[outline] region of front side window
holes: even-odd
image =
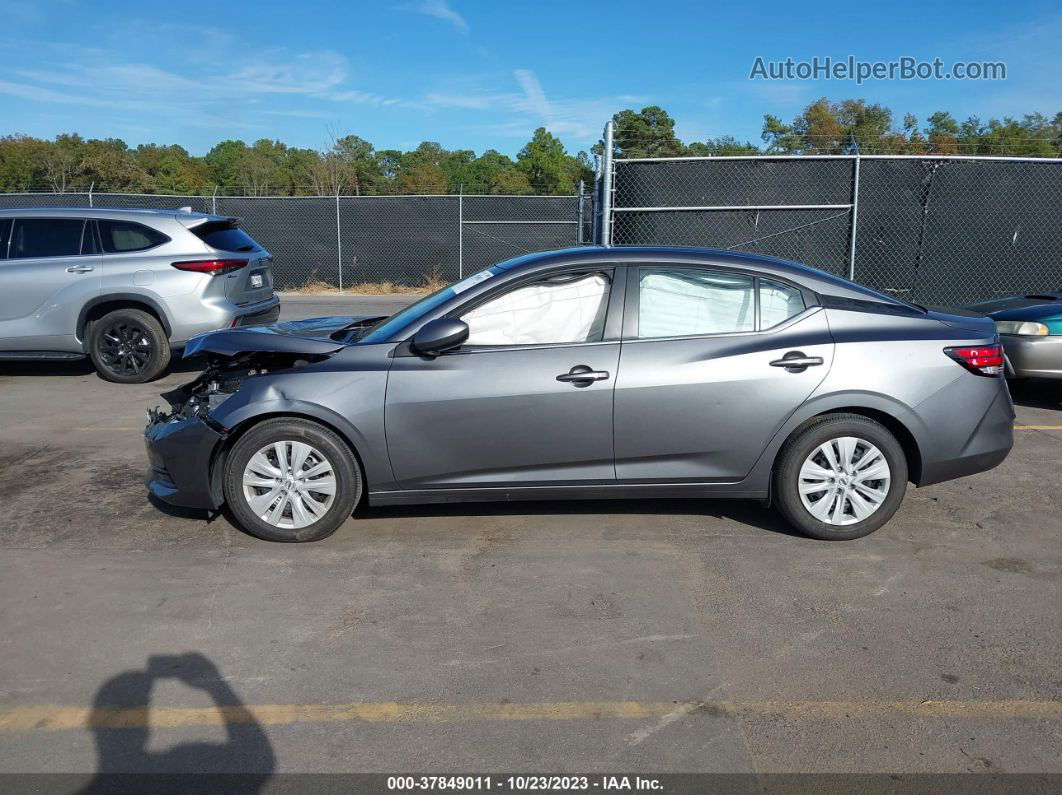
[[[550,278],[517,288],[484,303],[459,318],[469,326],[470,332],[466,346],[499,346],[593,342],[602,340],[610,285],[610,279],[602,272]]]
[[[752,277],[691,268],[648,267],[639,269],[638,338],[653,338],[730,333],[755,330],[755,296]]]
[[[162,233],[141,224],[127,221],[101,220],[98,223],[104,253],[121,253],[143,251],[157,246],[169,241],[169,237]]]
[[[12,237],[9,253],[9,258],[25,258],[75,256],[81,253],[82,234],[85,221],[79,219],[15,218],[12,230]]]

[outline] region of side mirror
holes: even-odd
[[[450,318],[441,318],[429,322],[416,333],[412,340],[412,348],[417,352],[429,356],[433,356],[461,345],[469,337],[469,326],[461,320]]]

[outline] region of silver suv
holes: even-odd
[[[141,383],[156,377],[167,368],[172,351],[197,334],[225,327],[272,323],[279,315],[279,299],[273,291],[272,256],[238,226],[238,218],[170,210],[43,208],[39,209],[0,210],[0,359],[77,359],[88,355],[103,378],[120,383]]]

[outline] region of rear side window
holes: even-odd
[[[14,218],[9,258],[20,258],[75,256],[81,253],[82,234],[85,221],[80,219]]]
[[[741,332],[753,330],[755,321],[755,297],[752,277],[696,269],[660,267],[639,269],[639,339]]]
[[[254,239],[232,222],[210,222],[202,224],[191,229],[193,233],[211,247],[218,250],[230,252],[244,252],[257,250],[260,248]]]
[[[135,222],[108,220],[99,220],[98,224],[104,253],[121,253],[143,251],[169,242],[170,238],[164,234],[156,230]]]
[[[760,312],[760,329],[767,329],[777,325],[802,312],[805,307],[803,297],[800,291],[793,287],[768,279],[761,278],[759,282]]]
[[[0,219],[0,259],[5,259],[7,256],[9,240],[10,240],[10,229],[12,223],[10,219]]]

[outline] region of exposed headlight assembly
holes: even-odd
[[[997,321],[996,326],[998,333],[1003,334],[1026,336],[1046,336],[1050,333],[1048,327],[1044,324],[1032,321]]]

